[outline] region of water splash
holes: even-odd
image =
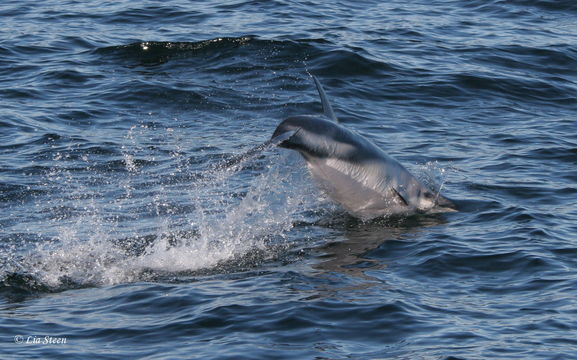
[[[434,193],[438,196],[442,191],[446,183],[449,172],[453,170],[452,166],[447,167],[440,164],[436,161],[431,161],[417,166],[415,174],[419,181]]]
[[[214,266],[224,261],[240,257],[254,250],[266,250],[269,244],[282,242],[287,239],[287,232],[298,218],[299,211],[313,206],[315,190],[311,185],[296,154],[285,152],[281,155],[277,154],[266,162],[264,173],[255,178],[245,196],[233,202],[227,192],[221,190],[228,188],[224,185],[231,179],[231,175],[239,171],[243,164],[238,164],[231,168],[215,171],[209,178],[197,183],[197,198],[195,203],[206,208],[196,212],[195,226],[198,230],[198,235],[190,241],[181,242],[175,245],[166,238],[156,242],[146,250],[144,254],[136,259],[138,266],[158,270],[178,272]],[[215,204],[224,211],[210,212]]]
[[[213,154],[196,154],[190,159],[182,149],[181,139],[173,138],[170,129],[155,142],[163,146],[152,147],[142,140],[149,142],[158,129],[143,125],[131,129],[126,138],[126,143],[116,160],[106,159],[106,166],[99,162],[91,162],[79,171],[76,163],[64,162],[62,152],[53,160],[55,165],[47,172],[44,186],[53,188],[53,197],[37,200],[39,222],[31,232],[41,232],[45,239],[30,243],[27,251],[23,245],[0,249],[4,258],[11,259],[1,266],[0,283],[12,287],[15,273],[28,285],[56,290],[67,288],[121,283],[149,279],[151,274],[189,272],[215,267],[225,262],[232,262],[256,250],[266,253],[280,244],[287,244],[290,239],[288,233],[301,212],[316,205],[319,194],[312,184],[298,155],[281,149],[268,152],[267,156],[254,152],[231,165],[206,167],[206,163],[214,158]],[[87,156],[81,156],[79,161],[87,161]]]

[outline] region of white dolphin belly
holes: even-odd
[[[326,192],[328,196],[340,204],[354,216],[364,219],[369,219],[381,216],[407,212],[407,207],[387,182],[383,174],[382,164],[377,163],[368,165],[360,166],[343,160],[330,158],[322,159],[308,159],[307,164],[311,175],[321,188]]]

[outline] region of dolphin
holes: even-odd
[[[313,76],[321,101],[323,109],[323,115],[302,115],[288,117],[279,124],[268,143],[281,147],[298,151],[306,162],[309,171],[315,181],[333,201],[339,204],[349,213],[355,217],[365,220],[398,214],[457,211],[452,201],[427,188],[400,163],[388,155],[371,141],[340,124],[321,84],[317,78]]]

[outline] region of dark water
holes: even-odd
[[[495,1],[343,1],[321,4],[303,1],[2,1],[0,8],[0,358],[116,359],[237,358],[577,359],[577,5],[572,1],[535,0]],[[342,123],[372,139],[422,179],[459,203],[460,213],[385,219],[364,224],[341,213],[314,187],[298,155],[272,149],[229,168],[218,164],[268,139],[279,122],[288,115],[321,112],[318,98],[308,72],[320,77]],[[65,344],[44,344],[46,335]]]

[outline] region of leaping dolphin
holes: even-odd
[[[338,203],[352,215],[364,220],[396,214],[407,214],[419,212],[440,212],[457,211],[453,202],[423,186],[406,168],[366,138],[342,126],[339,122],[320,82],[313,76],[323,107],[324,115],[303,115],[289,117],[279,124],[268,143],[273,143],[281,147],[296,150],[304,157],[312,177],[331,199]]]

